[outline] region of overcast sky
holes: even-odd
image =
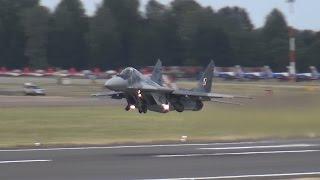
[[[248,12],[253,22],[256,27],[261,27],[264,23],[267,15],[273,8],[277,8],[281,10],[286,16],[288,22],[295,27],[301,29],[309,29],[313,30],[320,31],[320,10],[319,12],[320,4],[320,0],[296,0],[294,7],[294,13],[290,13],[289,6],[286,2],[288,0],[196,0],[200,3],[205,6],[211,6],[215,10],[219,9],[226,6],[239,6],[245,8]],[[103,0],[82,0],[89,15],[93,15],[97,5]],[[52,10],[60,0],[41,0],[43,5],[50,7]],[[157,0],[162,3],[167,4],[172,0]],[[149,0],[141,0],[142,8]]]

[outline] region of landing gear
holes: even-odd
[[[194,110],[192,111],[198,111],[202,110],[202,109],[204,105],[202,101],[198,100],[197,102],[196,100],[196,106]]]
[[[140,115],[142,113],[147,113],[148,109],[146,104],[144,103],[140,106],[139,111]]]
[[[140,114],[145,113],[147,113],[148,109],[148,106],[146,100],[141,97],[143,97],[141,92],[140,90],[138,91],[136,96],[128,96],[126,97],[127,101],[127,106],[125,108],[126,111],[135,110],[133,109],[138,109],[138,111]]]
[[[178,102],[179,103],[175,103],[174,106],[174,107],[176,111],[181,113],[184,112],[184,108],[185,109],[183,104],[182,104]]]
[[[143,103],[141,107],[142,107],[142,111],[143,113],[147,113],[148,109],[146,103]]]

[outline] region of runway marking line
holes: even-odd
[[[217,156],[234,155],[249,155],[266,154],[276,154],[293,153],[305,153],[316,152],[320,152],[320,150],[293,150],[289,151],[266,151],[248,152],[243,152],[225,153],[220,153],[202,154],[182,154],[164,155],[157,155],[152,157],[163,158],[167,158],[184,157],[194,157],[211,156]]]
[[[274,174],[270,174],[252,175],[246,175],[228,176],[222,176],[204,177],[199,177],[181,178],[174,178],[156,179],[144,179],[147,180],[192,180],[196,179],[199,180],[216,179],[231,179],[248,178],[258,178],[275,177],[284,177],[301,176],[305,176],[320,175],[320,172],[304,172],[300,173],[292,173]]]
[[[0,161],[0,164],[5,164],[20,163],[27,163],[42,162],[50,162],[53,160],[14,160],[12,161]]]
[[[161,144],[155,145],[142,145],[122,146],[112,146],[98,147],[100,146],[94,147],[84,147],[64,148],[50,148],[26,149],[11,149],[5,150],[7,149],[0,150],[0,152],[21,152],[40,151],[55,151],[74,150],[89,150],[108,149],[115,149],[134,148],[145,148],[164,147],[174,147],[193,146],[202,146],[221,145],[236,145],[260,143],[273,143],[273,141],[260,141],[256,142],[242,142],[222,143],[210,143],[190,144],[167,144],[159,145]]]
[[[284,148],[301,147],[309,147],[316,146],[318,145],[304,144],[288,144],[286,145],[278,145],[262,146],[248,146],[242,147],[244,146],[236,147],[229,147],[213,148],[197,148],[200,150],[229,150],[246,149],[260,149],[277,148]]]

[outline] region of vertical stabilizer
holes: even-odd
[[[198,88],[194,89],[194,90],[208,93],[211,92],[212,86],[213,77],[214,73],[213,70],[214,72],[214,63],[212,60],[205,70],[201,78],[198,83]]]
[[[270,67],[268,66],[264,66],[265,77],[266,79],[270,79],[273,78],[273,73]]]
[[[311,74],[313,79],[319,79],[320,76],[318,71],[316,67],[314,66],[310,66]]]
[[[245,78],[245,73],[243,71],[241,66],[240,65],[236,65],[234,69],[235,73],[235,78],[241,80]]]
[[[162,63],[159,59],[154,67],[151,77],[151,80],[162,86],[163,85],[162,72]]]

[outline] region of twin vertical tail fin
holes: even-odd
[[[204,92],[208,93],[211,92],[212,88],[213,80],[214,70],[214,66],[215,66],[213,61],[212,60],[205,70],[201,78],[198,83],[198,88],[194,89],[196,91]]]
[[[241,79],[240,80],[245,78],[245,73],[243,71],[241,66],[240,65],[236,65],[234,68],[235,75],[237,79]]]
[[[212,60],[205,70],[200,80],[199,79],[198,87],[192,90],[197,91],[209,93],[211,92],[213,82],[214,70],[214,66],[215,66],[213,61]],[[151,80],[159,84],[159,85],[163,86],[162,69],[162,63],[159,59],[157,63],[154,67],[154,68],[153,72],[151,76]]]
[[[320,75],[316,67],[314,66],[310,66],[311,74],[313,79],[319,79]]]
[[[162,72],[162,63],[159,59],[154,67],[151,77],[151,80],[162,86],[163,85]]]
[[[270,67],[268,66],[264,66],[265,78],[269,79],[273,78],[273,73]]]

